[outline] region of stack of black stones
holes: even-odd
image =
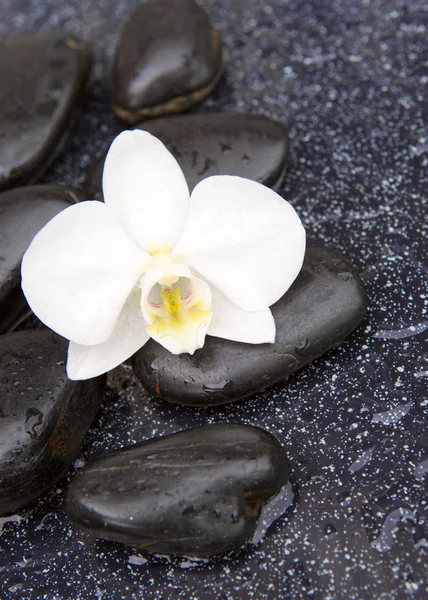
[[[20,288],[20,261],[33,236],[54,216],[70,204],[86,199],[102,200],[101,176],[105,153],[89,171],[83,191],[35,183],[48,168],[73,121],[79,114],[91,65],[91,52],[87,45],[63,33],[39,32],[8,39],[0,51],[0,240],[0,514],[7,515],[30,505],[50,490],[71,465],[104,399],[105,376],[82,382],[70,382],[65,375],[66,342],[29,317],[29,310]],[[289,487],[290,471],[280,440],[259,428],[236,424],[219,424],[200,427],[148,441],[101,456],[78,472],[72,480],[65,498],[66,513],[75,524],[97,536],[141,547],[150,552],[208,557],[242,547],[256,537],[260,516]],[[222,113],[175,115],[198,105],[218,85],[225,68],[221,40],[203,9],[192,0],[148,0],[133,12],[124,28],[115,59],[113,111],[129,127],[140,127],[160,138],[179,161],[191,189],[206,176],[228,174],[251,178],[275,188],[283,178],[289,155],[289,140],[282,125],[261,115]],[[195,407],[219,405],[245,398],[288,376],[343,341],[359,324],[367,306],[360,277],[348,260],[331,249],[309,245],[300,275],[286,295],[272,307],[278,331],[275,343],[253,346],[210,337],[196,355],[172,355],[152,340],[132,358],[134,372],[149,393],[174,403]]]

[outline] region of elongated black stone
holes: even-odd
[[[36,185],[19,188],[5,192],[0,195],[0,334],[9,331],[14,328],[29,310],[29,308],[21,289],[21,279],[20,270],[22,257],[33,238],[43,226],[57,214],[73,203],[81,199],[77,191],[57,186],[45,185]]]
[[[204,178],[214,175],[233,175],[249,178],[269,186],[277,184],[286,166],[289,152],[289,140],[286,130],[281,124],[266,117],[242,113],[226,113],[215,113],[180,115],[147,121],[139,126],[160,139],[177,160],[185,175],[190,191]],[[86,178],[85,187],[88,199],[102,200],[102,175],[106,151],[90,169]]]
[[[33,180],[44,172],[54,157],[55,151],[64,134],[71,117],[82,96],[91,61],[90,51],[85,45],[63,33],[42,31],[9,38],[0,49],[0,189],[27,183]]]
[[[29,504],[49,489],[65,472],[76,455],[83,439],[101,404],[105,381],[104,377],[81,382],[72,382],[66,378],[65,363],[67,344],[65,340],[46,330],[29,330],[0,336],[0,515],[13,512]]]
[[[223,70],[222,47],[220,36],[213,28],[208,15],[194,0],[145,0],[132,13],[124,28],[117,52],[114,68],[113,109],[119,118],[129,123],[136,123],[146,117],[159,116],[166,113],[183,111],[198,103],[214,89],[221,77]]]
[[[204,347],[191,356],[187,354],[173,355],[151,339],[133,358],[134,371],[148,391],[153,394],[179,404],[201,406],[222,404],[240,399],[260,391],[295,372],[341,342],[357,327],[366,312],[366,298],[364,288],[357,271],[345,257],[327,248],[308,247],[302,271],[287,293],[272,307],[277,329],[275,344],[254,345],[234,342],[218,338],[207,337]]]
[[[80,527],[98,537],[139,546],[151,552],[207,557],[238,548],[250,540],[254,534],[263,505],[279,492],[289,479],[289,467],[282,448],[273,436],[260,429],[242,425],[210,425],[152,440],[102,456],[78,472],[68,488],[65,505],[69,518]]]

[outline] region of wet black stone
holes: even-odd
[[[272,435],[258,428],[241,425],[209,425],[152,440],[102,456],[77,473],[67,491],[65,506],[69,518],[80,527],[98,537],[139,546],[150,552],[206,557],[241,547],[253,537],[263,505],[280,491],[289,479],[289,466],[281,446]]]
[[[61,32],[38,32],[9,38],[0,49],[0,188],[4,188],[27,183],[34,180],[44,172],[52,160],[73,113],[82,96],[90,66],[91,56],[86,46]]]
[[[148,131],[161,140],[177,160],[186,176],[190,191],[204,178],[214,175],[233,175],[249,178],[269,186],[275,186],[280,180],[286,165],[289,153],[289,140],[285,128],[279,123],[263,116],[227,112],[221,113],[192,114],[168,117],[145,122],[140,125],[141,129]],[[107,150],[89,170],[85,184],[85,188],[88,198],[102,200],[102,173]]]
[[[0,515],[13,512],[29,504],[49,489],[67,469],[77,453],[83,439],[100,406],[103,396],[105,377],[75,383],[66,378],[65,363],[67,344],[65,340],[46,330],[14,332],[0,337]]]
[[[194,0],[145,0],[131,15],[123,30],[114,65],[113,109],[119,118],[129,123],[136,123],[143,118],[157,116],[167,113],[183,111],[198,103],[214,89],[221,77],[223,71],[222,48],[220,36],[213,28],[208,15]]]
[[[22,257],[36,233],[57,214],[71,204],[81,199],[79,194],[73,190],[50,185],[37,185],[19,188],[5,192],[0,195],[0,334],[15,328],[30,309],[21,290],[21,280],[20,269]]]
[[[204,347],[191,356],[187,354],[173,355],[151,339],[133,358],[134,371],[142,383],[150,393],[179,404],[198,406],[216,405],[238,400],[260,391],[295,372],[344,340],[359,324],[366,311],[366,299],[363,285],[356,270],[346,258],[330,249],[308,246],[302,271],[290,289],[272,308],[277,328],[275,344],[250,345],[207,336]]]

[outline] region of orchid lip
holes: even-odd
[[[151,337],[161,343],[173,353],[187,352],[192,354],[197,349],[202,347],[212,317],[211,306],[211,295],[208,285],[204,282],[193,277],[179,277],[175,285],[171,286],[162,285],[161,280],[157,282],[148,290],[147,297],[144,299],[145,288],[143,284],[142,299],[142,308],[143,314],[148,324],[146,330]]]

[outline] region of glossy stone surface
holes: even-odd
[[[139,546],[150,552],[201,557],[208,557],[238,548],[250,540],[254,534],[263,505],[279,492],[289,479],[289,468],[283,449],[273,436],[260,429],[241,425],[210,425],[159,438],[100,457],[78,472],[68,488],[65,504],[68,517],[80,527],[98,537]]]
[[[99,409],[103,398],[104,377],[82,382],[70,382],[65,373],[66,341],[46,330],[11,333],[0,337],[0,514],[6,514],[20,509],[33,501],[53,486],[68,468],[78,451],[85,435]]]
[[[33,238],[43,226],[57,214],[73,203],[81,199],[77,191],[52,185],[35,185],[18,188],[4,192],[0,196],[0,334],[12,330],[28,312],[29,308],[21,289],[21,277],[20,273],[21,261],[24,254]]]
[[[332,250],[308,246],[302,271],[290,289],[272,308],[277,330],[275,343],[255,345],[239,343],[207,336],[204,347],[191,356],[187,354],[173,355],[151,339],[133,358],[134,370],[146,389],[152,394],[177,403],[192,406],[205,406],[222,404],[243,398],[260,391],[297,371],[343,341],[357,326],[365,314],[366,300],[364,289],[358,273],[348,260]]]
[[[215,175],[233,175],[249,178],[269,186],[275,186],[279,181],[288,161],[289,149],[289,140],[286,130],[281,124],[263,116],[240,113],[224,113],[193,114],[167,117],[144,122],[140,125],[141,129],[148,131],[162,141],[177,160],[185,175],[190,191],[204,178]],[[89,170],[85,183],[85,188],[88,198],[102,200],[102,174],[107,150]]]
[[[74,110],[81,99],[89,70],[91,59],[90,52],[86,45],[75,39],[60,32],[37,32],[8,38],[0,48],[0,188],[4,188],[27,183],[38,177],[46,170],[53,158],[58,145],[62,139]]]
[[[157,116],[167,113],[183,111],[197,104],[215,88],[223,72],[222,47],[220,36],[213,28],[208,15],[194,0],[146,0],[132,13],[124,27],[116,56],[114,68],[113,110],[119,118],[129,123],[136,123],[143,118]]]

